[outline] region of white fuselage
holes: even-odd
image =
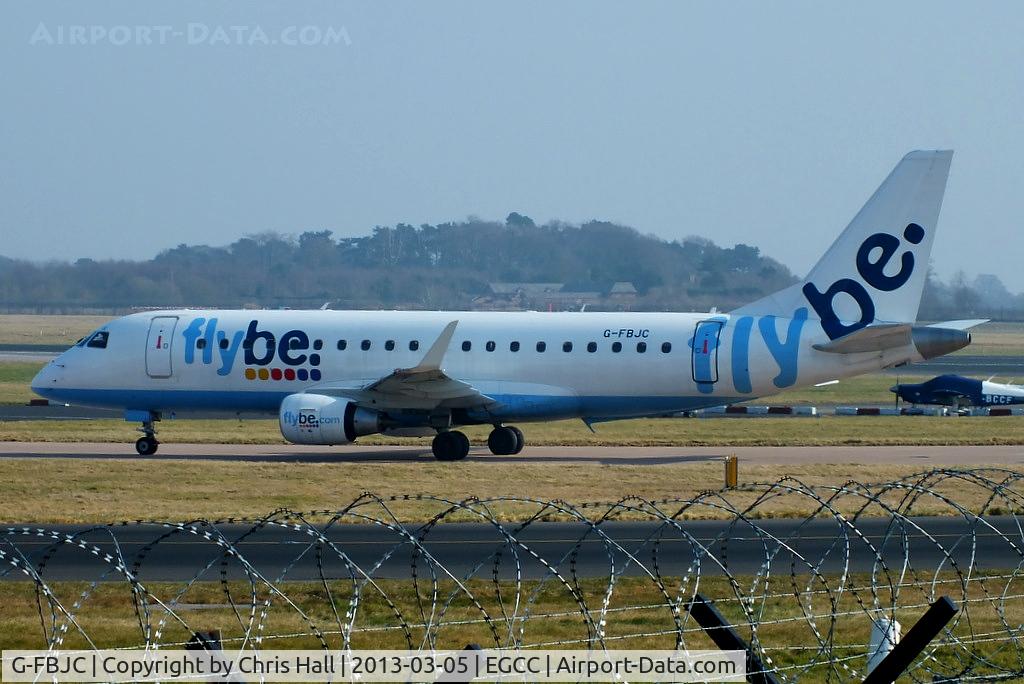
[[[141,313],[119,318],[106,325],[106,347],[74,346],[46,367],[33,382],[33,389],[42,396],[75,404],[155,412],[184,411],[275,412],[288,394],[365,386],[398,369],[416,366],[449,322],[459,321],[442,363],[443,371],[494,400],[487,408],[467,409],[455,417],[458,423],[541,420],[574,417],[599,420],[658,414],[731,403],[922,359],[912,344],[882,351],[842,355],[815,350],[812,345],[829,341],[817,319],[689,313],[608,313],[472,312],[179,310]]]

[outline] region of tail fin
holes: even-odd
[[[912,151],[903,158],[803,281],[738,309],[735,314],[795,316],[802,307],[810,319],[818,319],[831,340],[877,322],[915,322],[927,273],[929,259],[953,151]]]

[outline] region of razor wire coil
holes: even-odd
[[[300,512],[280,508],[263,517],[184,521],[138,520],[66,531],[26,526],[0,528],[0,579],[28,579],[35,594],[41,648],[180,647],[215,618],[226,648],[451,648],[472,640],[488,648],[709,648],[710,641],[685,608],[699,593],[712,600],[769,670],[782,681],[858,681],[863,678],[870,627],[877,618],[899,619],[906,629],[938,596],[948,595],[961,606],[959,613],[907,672],[914,681],[1024,678],[1024,474],[1009,469],[934,469],[889,482],[812,485],[791,477],[678,499],[649,500],[630,496],[614,502],[573,503],[518,497],[450,499],[426,495],[379,496],[368,492],[340,508]],[[174,568],[185,579],[161,580],[161,571],[184,540],[200,548],[195,565]],[[458,561],[446,557],[445,528],[475,522],[474,544],[460,543]],[[113,612],[122,616],[132,638],[105,644],[97,625]],[[413,500],[433,511],[424,522],[404,523],[394,505]],[[917,513],[939,509],[957,521],[955,533],[934,533],[932,520]],[[560,522],[565,538],[554,544],[535,534],[552,519]],[[91,573],[84,581],[64,583],[61,569],[71,562]],[[367,537],[355,546],[338,537],[339,528],[355,524]],[[784,520],[773,517],[779,508],[806,512]],[[260,556],[260,543],[275,548],[272,564]]]

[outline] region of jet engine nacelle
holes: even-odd
[[[383,430],[382,417],[379,412],[359,407],[351,400],[316,394],[291,394],[283,400],[279,412],[280,429],[284,438],[291,443],[319,445],[349,444],[360,436],[377,433]]]

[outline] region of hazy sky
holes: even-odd
[[[177,243],[226,244],[249,232],[330,229],[339,235],[364,234],[376,224],[441,222],[473,215],[501,220],[513,209],[541,221],[611,219],[669,239],[703,234],[722,245],[751,243],[803,275],[905,152],[920,147],[956,149],[933,259],[939,274],[995,272],[1015,291],[1024,290],[1021,225],[1024,208],[1024,39],[1024,3],[669,2],[665,3],[181,2],[2,2],[0,8],[0,255],[37,259],[148,258]]]

